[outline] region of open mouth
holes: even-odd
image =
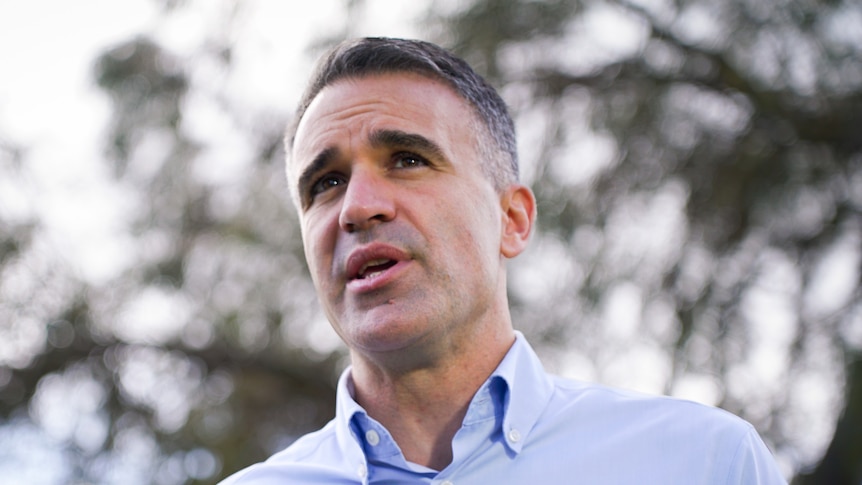
[[[378,289],[390,280],[390,276],[394,278],[400,273],[399,268],[404,268],[407,262],[411,259],[411,255],[406,251],[394,246],[379,242],[374,242],[357,248],[350,252],[344,266],[346,282],[351,284],[352,291],[363,292]]]
[[[386,271],[388,269],[397,264],[397,261],[389,259],[374,259],[363,264],[356,276],[356,279],[371,279]]]

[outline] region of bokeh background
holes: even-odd
[[[690,399],[727,409],[755,424],[793,484],[860,484],[862,474],[862,4],[853,0],[479,0],[450,1],[318,0],[314,2],[202,0],[10,0],[0,3],[0,482],[11,484],[208,484],[269,455],[332,417],[335,379],[347,363],[344,350],[322,314],[306,271],[295,215],[285,187],[281,138],[314,58],[335,41],[359,35],[411,36],[439,42],[464,56],[500,90],[517,120],[523,178],[537,193],[540,215],[531,250],[511,263],[510,293],[516,325],[535,344],[549,369],[565,376]]]

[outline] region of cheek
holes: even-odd
[[[501,228],[501,210],[495,194],[479,193],[476,196],[462,199],[458,207],[455,207],[451,210],[460,211],[460,223],[463,225],[465,230],[471,231],[476,239],[480,239],[484,241],[490,241],[499,239]]]
[[[448,203],[435,209],[435,214],[451,214],[437,219],[438,223],[447,228],[445,237],[451,247],[450,251],[454,251],[457,259],[463,264],[476,265],[489,264],[496,260],[499,255],[501,229],[499,211],[486,199],[475,197],[471,198],[461,198],[459,202]],[[473,255],[465,262],[463,256]]]
[[[316,224],[305,224],[302,228],[302,237],[303,245],[306,261],[312,276],[317,281],[320,271],[328,267],[328,260],[332,252],[327,234],[322,225]]]

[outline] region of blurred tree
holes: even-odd
[[[131,268],[106,285],[96,287],[80,280],[60,263],[54,267],[32,242],[33,223],[0,219],[1,312],[6,340],[25,329],[44,328],[25,343],[10,341],[4,348],[19,349],[21,356],[0,355],[7,366],[0,375],[0,407],[8,429],[31,419],[62,444],[71,474],[62,482],[123,483],[211,483],[235,470],[266,457],[300,435],[323,425],[334,413],[334,386],[344,355],[331,344],[314,341],[321,322],[314,291],[307,278],[294,213],[284,185],[281,139],[286,117],[254,121],[253,126],[212,89],[214,80],[192,69],[206,63],[227,70],[230,50],[222,45],[196,54],[195,62],[185,62],[155,42],[143,37],[129,40],[102,54],[93,65],[97,84],[111,97],[113,117],[106,135],[106,158],[112,165],[115,184],[120,188],[135,217],[129,221]],[[4,148],[1,169],[14,175],[16,151]],[[239,145],[226,161],[213,137]],[[49,306],[34,298],[35,287],[45,287]]]
[[[513,262],[510,293],[517,322],[558,372],[619,385],[694,398],[729,409],[755,423],[797,483],[859,483],[859,453],[862,327],[860,289],[862,181],[862,6],[840,0],[825,3],[679,0],[674,2],[527,0],[476,0],[451,7],[433,6],[428,24],[441,44],[453,46],[500,87],[518,120],[523,174],[539,197],[540,220],[531,251]],[[129,221],[131,268],[105,285],[86,284],[51,257],[32,211],[4,209],[3,196],[27,183],[19,167],[27,151],[0,143],[0,341],[0,406],[6,430],[34,422],[60,443],[74,480],[108,483],[210,483],[279,449],[300,434],[320,426],[334,413],[334,384],[345,358],[317,329],[327,327],[306,272],[295,216],[283,182],[281,136],[289,114],[254,112],[224,94],[235,56],[224,27],[193,54],[182,58],[147,36],[131,39],[102,54],[94,65],[95,80],[113,104],[105,151],[116,183],[135,216]],[[311,41],[313,50],[356,32],[348,21],[341,34]],[[349,0],[344,5],[358,15],[365,2]],[[166,16],[187,2],[167,1]]]
[[[711,401],[752,421],[800,483],[860,483],[862,458],[857,441],[862,408],[854,397],[862,386],[855,370],[842,394],[843,363],[857,362],[862,340],[862,294],[859,288],[862,239],[862,9],[857,2],[676,1],[660,3],[618,0],[589,2],[480,0],[433,17],[440,37],[502,86],[520,121],[523,163],[539,198],[540,218],[536,256],[517,261],[511,289],[527,332],[561,344],[561,362],[605,381]],[[835,429],[826,460],[816,463]],[[550,255],[553,266],[538,262]],[[843,406],[838,428],[833,420]]]
[[[834,435],[824,456],[818,466],[798,476],[794,483],[799,485],[834,484],[854,484],[862,482],[862,471],[859,464],[862,453],[862,444],[858,438],[862,433],[862,415],[859,411],[862,407],[862,359],[857,358],[848,364],[848,382],[846,388],[844,411],[836,426]]]

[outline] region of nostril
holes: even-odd
[[[343,229],[348,232],[352,232],[366,229],[374,225],[392,220],[395,214],[395,208],[391,201],[379,200],[372,204],[360,204],[350,203],[351,201],[345,200],[341,210],[339,221]]]
[[[343,190],[342,194],[339,221],[344,231],[351,232],[364,230],[373,225],[390,220],[394,217],[395,209],[395,187],[378,168],[358,164],[353,169],[350,177],[350,181]]]

